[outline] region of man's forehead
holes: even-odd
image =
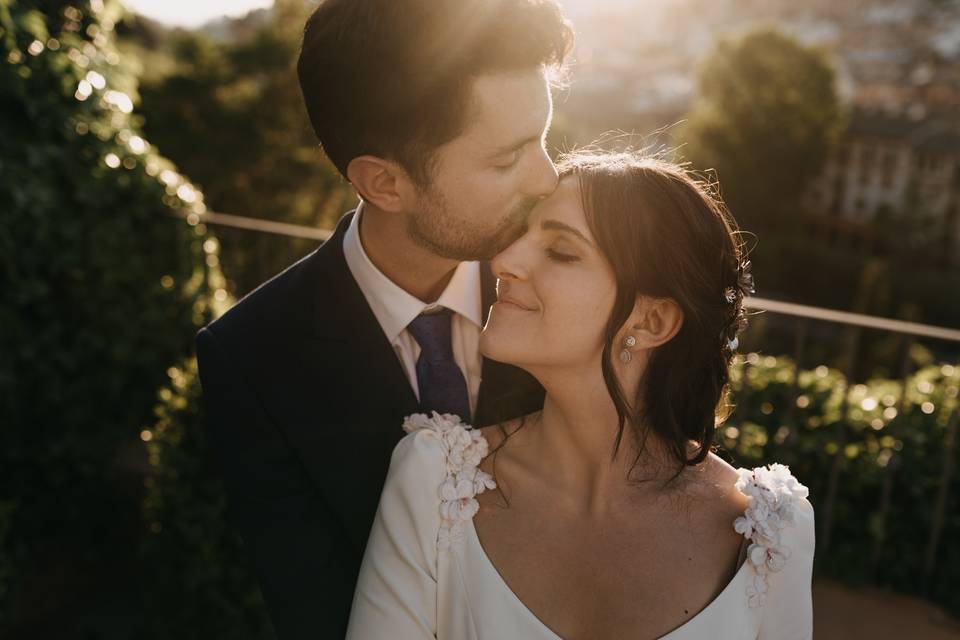
[[[518,136],[540,135],[552,113],[552,104],[548,81],[542,69],[486,74],[477,77],[473,83],[471,94],[471,102],[464,132],[465,136],[475,136],[484,145],[497,146],[513,142],[512,138]]]

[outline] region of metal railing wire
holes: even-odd
[[[798,379],[807,339],[807,325],[809,321],[836,323],[851,327],[846,352],[847,391],[844,395],[839,419],[835,425],[839,444],[829,471],[826,496],[819,512],[818,547],[826,549],[830,544],[847,433],[848,396],[862,332],[866,329],[879,330],[909,336],[905,353],[909,353],[909,347],[917,337],[960,343],[960,330],[895,319],[879,317],[757,297],[748,297],[743,304],[748,309],[789,316],[797,319],[793,389],[794,401],[799,393]],[[949,420],[936,501],[933,507],[931,526],[924,555],[923,572],[924,584],[928,584],[934,571],[943,528],[950,483],[955,470],[954,454],[960,411],[959,407],[953,411]],[[305,226],[213,212],[198,213],[185,211],[174,214],[192,225],[203,223],[291,237],[324,241],[331,236],[332,231]],[[884,466],[884,480],[879,501],[877,516],[881,534],[875,541],[871,553],[875,563],[879,561],[886,521],[889,514],[893,470],[899,465],[894,463]],[[905,355],[902,361],[899,374],[905,390],[910,373],[910,359]]]
[[[943,340],[960,343],[960,330],[868,315],[829,309],[757,297],[748,297],[744,303],[747,308],[781,314],[795,317],[888,331],[901,334]],[[193,224],[204,223],[296,238],[324,241],[330,237],[332,231],[306,226],[214,212],[197,213],[186,211],[179,211],[175,215]]]

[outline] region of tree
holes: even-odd
[[[173,56],[173,72],[148,80],[142,87],[145,128],[151,139],[203,188],[210,210],[322,228],[332,228],[342,213],[356,204],[356,195],[323,154],[310,125],[302,99],[295,68],[303,26],[311,4],[290,0],[277,3],[267,15],[257,14],[233,22],[234,36],[228,41],[216,41],[201,31],[175,31],[163,44]],[[284,238],[225,228],[221,232],[223,268],[234,292],[244,294],[316,246],[316,241]]]
[[[698,97],[693,106],[684,135],[687,155],[698,168],[715,168],[728,205],[741,223],[756,229],[790,224],[798,210],[798,200],[812,179],[819,174],[843,127],[844,118],[835,86],[835,74],[826,55],[774,30],[762,28],[739,38],[720,41],[701,66],[698,76]]]

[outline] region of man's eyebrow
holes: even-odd
[[[589,246],[593,247],[593,243],[577,229],[559,221],[551,219],[548,219],[541,221],[541,228],[545,230],[551,230],[569,233],[577,237]]]

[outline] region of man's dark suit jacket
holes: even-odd
[[[199,331],[196,339],[208,437],[225,479],[229,516],[248,550],[279,640],[343,638],[360,563],[394,446],[403,437],[402,417],[418,411],[418,403],[400,362],[346,265],[342,246],[352,213],[342,218],[330,240],[249,294],[222,317]],[[526,372],[484,358],[474,425],[484,426],[541,409],[544,390]],[[484,311],[495,300],[495,279],[486,263],[481,270]]]

